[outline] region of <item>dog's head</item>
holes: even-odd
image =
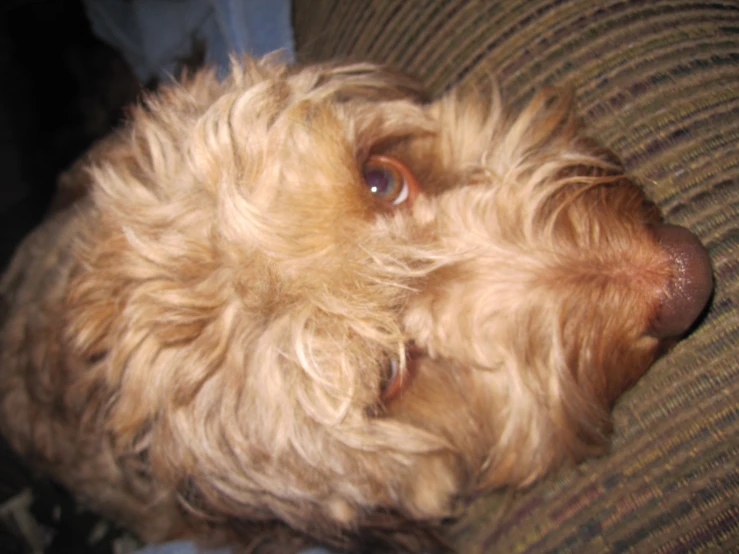
[[[280,518],[300,529],[329,534],[371,518],[370,513],[392,511],[416,519],[448,515],[453,498],[478,487],[528,483],[564,457],[578,458],[604,445],[612,401],[645,371],[668,339],[683,334],[702,310],[711,289],[710,265],[700,243],[686,230],[661,224],[659,213],[611,156],[580,135],[566,100],[554,92],[541,93],[516,117],[505,114],[496,94],[454,93],[428,104],[411,81],[369,65],[289,68],[246,60],[221,84],[207,71],[167,89],[134,111],[131,124],[101,156],[93,170],[93,214],[79,250],[84,262],[69,292],[67,338],[75,354],[94,367],[83,383],[110,391],[104,421],[123,452],[145,453],[154,473],[210,518]]]

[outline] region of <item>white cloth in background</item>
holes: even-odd
[[[195,44],[202,42],[205,46],[206,61],[219,67],[222,73],[226,72],[230,53],[247,53],[258,56],[277,50],[283,50],[286,61],[293,61],[294,48],[290,0],[83,0],[94,34],[121,52],[140,80],[145,83],[153,78],[170,79],[180,61],[191,56]]]

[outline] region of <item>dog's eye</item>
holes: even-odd
[[[392,157],[376,155],[369,158],[364,167],[363,174],[365,182],[371,193],[381,201],[392,206],[399,206],[411,200],[417,195],[419,188],[414,176],[406,166]]]
[[[401,365],[400,361],[394,358],[389,358],[387,366],[387,373],[382,386],[381,400],[385,403],[389,402],[400,395],[410,384],[416,371],[416,364],[423,354],[422,350],[418,348],[411,341],[406,347],[405,363]]]
[[[399,362],[392,358],[388,363],[387,372],[388,374],[382,388],[382,400],[386,402],[396,397],[403,388],[402,386],[404,379],[401,378],[399,370]]]

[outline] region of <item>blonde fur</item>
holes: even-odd
[[[165,88],[132,110],[129,124],[99,146],[85,166],[86,196],[49,220],[24,243],[1,283],[6,312],[2,329],[1,428],[15,448],[76,492],[84,502],[129,526],[148,542],[186,536],[237,539],[253,547],[250,523],[277,521],[337,545],[366,528],[410,519],[434,522],[454,513],[456,500],[483,488],[527,485],[560,462],[601,452],[610,428],[609,410],[614,399],[644,372],[656,355],[659,341],[645,333],[670,279],[671,263],[648,228],[660,216],[611,156],[581,135],[565,96],[545,90],[517,115],[507,114],[496,92],[457,91],[428,104],[414,82],[369,64],[290,68],[268,59],[237,61],[222,83],[207,69]],[[362,165],[374,154],[394,155],[412,170],[424,190],[411,205],[389,211],[363,186]],[[410,384],[395,400],[381,402],[389,361],[412,374]]]

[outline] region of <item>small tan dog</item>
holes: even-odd
[[[552,91],[538,94],[518,116],[506,115],[496,94],[456,92],[427,104],[414,82],[371,65],[289,67],[267,60],[242,60],[222,83],[208,69],[163,90],[132,111],[129,124],[94,150],[84,171],[88,193],[47,221],[21,245],[2,282],[1,430],[18,452],[73,491],[80,501],[129,527],[147,542],[183,537],[222,538],[256,549],[258,530],[277,521],[334,545],[412,520],[435,522],[453,513],[455,501],[477,490],[530,484],[559,462],[600,453],[609,432],[609,412],[615,398],[638,379],[670,340],[685,333],[705,306],[712,288],[710,263],[698,240],[685,229],[662,224],[658,211],[609,153],[580,135],[566,99]]]

